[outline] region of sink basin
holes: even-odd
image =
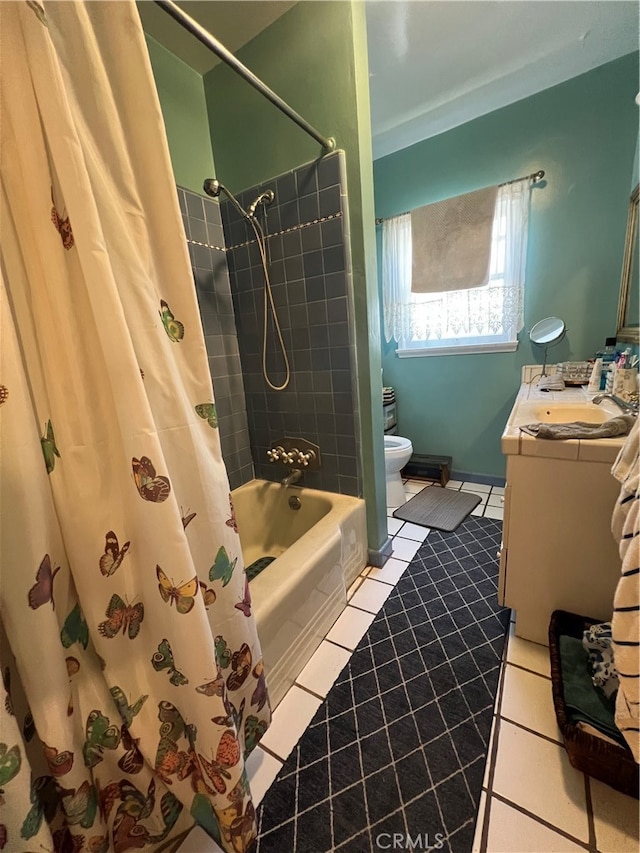
[[[603,423],[612,417],[610,412],[594,404],[574,405],[561,404],[542,406],[538,404],[534,411],[533,416],[534,421],[544,423],[566,423],[579,421],[597,424]]]
[[[592,397],[580,389],[567,388],[564,392],[554,392],[548,396],[523,383],[515,401],[501,438],[501,448],[503,453],[510,458],[514,456],[545,457],[551,459],[563,459],[588,462],[612,463],[624,441],[623,437],[603,439],[592,438],[560,440],[545,440],[523,432],[520,427],[539,423],[551,425],[578,422],[592,424],[595,428],[586,432],[596,431],[598,426],[622,414],[618,406],[606,397],[597,405],[592,402]]]
[[[603,423],[620,413],[615,406],[606,401],[599,406],[589,402],[560,403],[551,401],[545,405],[538,400],[527,400],[519,403],[515,406],[508,426],[515,427],[532,423],[567,423],[579,421],[597,424]]]

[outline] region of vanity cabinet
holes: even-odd
[[[516,610],[516,635],[548,646],[548,628],[552,610],[562,609],[604,621],[611,620],[614,593],[620,574],[620,560],[617,546],[611,534],[611,518],[620,485],[611,475],[611,468],[624,439],[614,439],[557,441],[538,439],[520,432],[519,424],[531,422],[531,402],[536,390],[523,385],[503,435],[502,448],[507,457],[507,479],[498,593],[500,603]],[[554,400],[544,395],[540,401],[552,421],[554,405],[567,405],[567,391]],[[572,403],[594,406],[582,389],[570,389]],[[591,409],[585,408],[585,420],[589,419]]]

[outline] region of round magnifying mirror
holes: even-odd
[[[529,334],[530,340],[534,343],[545,347],[560,341],[564,336],[566,329],[564,321],[557,317],[549,317],[540,321],[534,325]]]
[[[559,342],[563,339],[566,332],[566,327],[564,321],[557,317],[549,317],[540,321],[534,325],[529,334],[531,342],[544,348],[542,371],[542,377],[546,377],[547,348]]]

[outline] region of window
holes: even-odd
[[[501,186],[497,197],[492,233],[490,276],[486,286],[471,289],[431,294],[415,294],[411,292],[411,218],[409,213],[385,221],[383,227],[383,297],[385,337],[388,343],[394,338],[398,344],[397,354],[401,357],[480,351],[514,351],[517,346],[517,334],[523,327],[524,274],[528,224],[529,179]]]

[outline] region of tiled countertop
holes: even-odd
[[[624,437],[605,439],[582,439],[556,440],[540,439],[521,431],[520,425],[535,422],[536,418],[531,415],[532,403],[551,409],[555,406],[585,407],[585,420],[590,420],[589,414],[593,405],[592,400],[595,394],[587,392],[586,386],[568,386],[562,391],[543,391],[539,389],[535,379],[531,383],[524,382],[520,388],[502,436],[501,443],[502,452],[506,455],[518,455],[609,463],[613,463],[624,441]],[[608,399],[598,405],[604,421],[622,414],[620,409]],[[581,418],[574,416],[569,420],[580,420]]]

